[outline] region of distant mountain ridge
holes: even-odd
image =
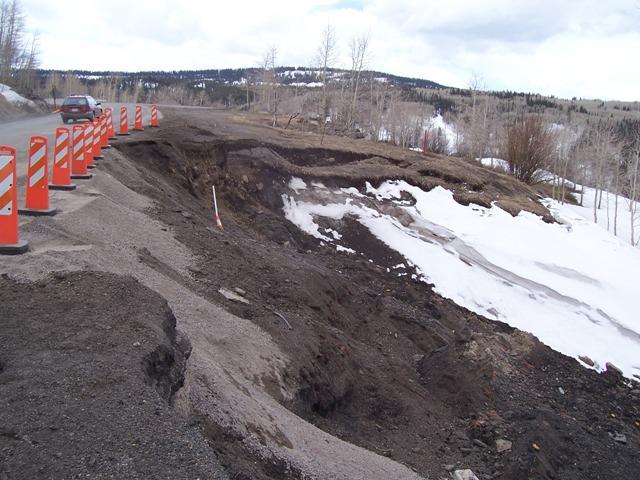
[[[250,68],[189,70],[124,72],[120,71],[61,70],[47,70],[41,69],[36,72],[39,77],[46,77],[52,74],[64,75],[71,74],[88,79],[96,79],[113,76],[131,80],[135,79],[162,84],[172,83],[176,81],[213,81],[228,84],[242,84],[247,77],[259,82],[261,72],[260,68]],[[450,88],[431,80],[401,76],[377,71],[365,71],[361,73],[367,78],[372,78],[401,86],[434,89]],[[283,84],[314,84],[320,81],[317,68],[307,67],[282,66],[275,69]],[[331,79],[335,80],[351,72],[346,69],[330,69]]]

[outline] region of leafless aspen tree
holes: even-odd
[[[3,0],[0,4],[0,81],[6,83],[10,83],[12,74],[12,70],[18,63],[23,47],[24,25],[24,17],[21,11],[19,2],[16,0],[9,1]]]
[[[352,88],[353,90],[351,104],[347,120],[347,126],[349,129],[353,129],[355,122],[356,109],[359,89],[362,73],[367,65],[369,53],[369,38],[367,34],[355,37],[350,41],[351,73]]]
[[[337,50],[336,46],[335,33],[331,25],[328,24],[322,34],[321,42],[318,48],[316,63],[320,70],[320,74],[322,85],[321,112],[323,129],[322,127],[321,145],[323,142],[326,130],[327,117],[330,113],[329,109],[328,94],[328,72],[334,65],[337,60]]]
[[[489,98],[487,95],[481,96],[480,92],[486,88],[482,77],[475,72],[469,81],[468,88],[471,99],[471,108],[469,125],[464,137],[467,153],[471,159],[482,158],[487,150],[489,140],[490,122],[490,111]]]
[[[29,42],[25,41],[25,19],[19,0],[1,0],[0,5],[0,82],[16,86],[24,90],[33,90],[35,86],[32,71],[38,67],[38,39],[34,36]]]
[[[592,129],[592,139],[591,143],[592,147],[594,166],[593,170],[594,176],[595,199],[594,200],[593,210],[594,222],[597,223],[598,215],[598,211],[601,207],[602,197],[605,186],[605,181],[606,167],[611,160],[613,156],[614,127],[611,121],[607,120],[600,120],[596,126]]]
[[[567,178],[569,173],[572,160],[575,160],[576,142],[580,135],[577,130],[569,129],[568,126],[561,138],[562,146],[561,160],[560,164],[562,181],[561,188],[561,203],[564,204],[566,197],[566,192]]]
[[[278,47],[271,45],[266,51],[263,56],[261,64],[262,76],[262,99],[263,105],[266,101],[266,110],[273,114],[272,126],[277,126],[277,120],[279,96],[276,68],[277,64]]]
[[[640,172],[640,127],[637,126],[634,132],[634,136],[631,151],[630,159],[627,170],[627,173],[629,185],[629,202],[630,224],[630,243],[636,246],[638,242],[635,237],[636,218],[638,211],[638,183]]]

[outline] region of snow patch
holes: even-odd
[[[327,243],[335,240],[321,233],[315,219],[322,217],[339,220],[348,215],[367,228],[373,235],[403,256],[408,264],[415,267],[417,279],[433,284],[436,292],[477,313],[531,333],[553,349],[577,359],[581,355],[589,356],[601,371],[609,361],[620,368],[627,377],[640,376],[640,304],[635,277],[640,268],[640,252],[619,240],[586,218],[574,207],[547,200],[551,210],[564,224],[548,224],[536,215],[524,212],[515,217],[496,206],[487,208],[476,205],[463,206],[454,201],[452,192],[439,186],[427,192],[401,181],[389,181],[376,188],[367,183],[366,206],[358,196],[349,196],[344,188],[340,196],[326,190],[308,189],[295,198],[283,195],[284,211],[287,218],[302,230]],[[413,220],[409,226],[388,214],[388,202]],[[415,205],[407,205],[399,201],[403,194],[410,194],[416,201]]]
[[[299,190],[305,190],[307,187],[306,183],[301,178],[297,177],[292,177],[288,184],[288,187],[296,192],[296,194],[299,193]]]
[[[508,172],[509,170],[509,163],[505,160],[497,158],[481,158],[477,159],[482,165],[487,166],[492,168],[496,168]]]
[[[16,105],[28,105],[34,107],[36,106],[34,102],[22,96],[6,85],[0,83],[0,93],[7,101]]]

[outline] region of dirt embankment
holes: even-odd
[[[454,190],[457,200],[488,204],[494,200],[515,213],[521,208],[546,215],[530,190],[509,178],[454,159],[421,156],[386,147],[351,142],[347,151],[339,138],[322,149],[299,133],[236,124],[203,114],[198,129],[175,120],[156,136],[121,146],[146,177],[145,193],[158,201],[155,215],[176,229],[178,238],[202,258],[199,288],[202,295],[223,302],[232,313],[251,320],[270,333],[291,359],[284,376],[294,399],[282,394],[275,381],[272,393],[287,408],[335,436],[408,465],[426,477],[443,477],[451,466],[472,468],[481,478],[609,478],[640,473],[631,451],[638,447],[639,387],[627,387],[615,372],[598,375],[540,344],[536,339],[496,322],[488,321],[436,295],[429,286],[388,274],[385,269],[403,260],[347,218],[347,244],[357,244],[371,261],[324,248],[283,219],[280,196],[291,174],[323,182],[329,187],[356,186],[398,177],[427,189],[438,183]],[[209,187],[214,182],[219,189],[225,233],[212,231]],[[236,286],[246,293],[250,306],[227,300],[218,293],[219,286]],[[511,451],[497,453],[497,440],[512,441]],[[274,311],[288,319],[290,330]],[[624,434],[626,443],[614,440],[618,434]]]
[[[358,472],[367,478],[449,478],[451,469],[470,468],[482,479],[571,479],[634,478],[640,475],[637,459],[640,390],[612,372],[599,375],[540,344],[535,338],[499,323],[488,321],[435,294],[430,286],[386,271],[404,260],[347,217],[341,227],[346,244],[356,244],[365,256],[338,254],[298,230],[283,217],[281,196],[291,175],[324,182],[328,187],[358,187],[398,177],[427,189],[439,183],[453,190],[458,201],[485,204],[496,201],[514,213],[523,208],[547,216],[532,191],[509,178],[456,159],[423,156],[381,145],[329,137],[321,148],[317,136],[269,128],[205,110],[168,111],[162,127],[118,142],[118,152],[109,152],[99,170],[154,203],[130,202],[123,190],[107,181],[91,194],[104,202],[101,221],[112,221],[111,211],[127,216],[127,203],[142,205],[119,238],[112,230],[124,227],[96,222],[105,244],[98,253],[108,256],[115,237],[118,259],[91,263],[90,252],[82,260],[88,264],[129,270],[168,295],[180,328],[189,334],[193,347],[181,389],[180,369],[165,368],[169,352],[187,354],[183,344],[157,329],[168,315],[159,298],[150,293],[151,308],[131,281],[113,278],[106,296],[100,286],[87,279],[97,305],[106,305],[104,324],[143,316],[145,328],[121,335],[122,345],[112,352],[123,363],[121,379],[137,395],[173,396],[179,414],[174,419],[177,439],[201,434],[233,479],[358,478]],[[77,288],[58,279],[51,284],[20,286],[9,283],[12,290],[42,291],[41,300],[65,291],[54,303],[62,305]],[[75,312],[61,326],[59,335],[100,333],[92,319],[103,318],[90,308],[84,317],[92,321],[79,331]],[[71,222],[47,225],[46,233],[61,231],[86,243],[94,232]],[[171,233],[196,261],[175,262],[182,249],[165,252],[162,247]],[[211,210],[211,184],[217,185],[224,231],[216,229]],[[154,390],[145,360],[163,344],[156,357],[161,388]],[[147,245],[137,228],[140,211],[153,219]],[[163,431],[143,405],[129,412]],[[87,397],[78,397],[76,411],[98,411]],[[222,287],[244,297],[248,303],[229,300],[219,292]],[[76,378],[105,378],[104,374],[81,370]],[[65,253],[51,253],[47,264],[59,265]],[[138,441],[121,446],[133,458]],[[107,451],[114,445],[98,438],[94,444]],[[498,452],[495,444],[504,441],[512,442],[506,451]],[[274,341],[285,360],[271,358],[278,353],[267,341]],[[54,378],[67,378],[49,361]],[[145,336],[144,353],[132,344]],[[89,218],[93,223],[97,206],[88,204]],[[87,349],[82,358],[101,358],[99,354]],[[210,304],[222,305],[227,312],[216,311]],[[117,288],[133,291],[130,299]],[[171,478],[194,478],[177,473]],[[0,371],[2,380],[11,369]]]
[[[13,103],[6,100],[3,95],[0,95],[0,123],[17,120],[27,117],[42,115],[43,113],[48,113],[53,109],[42,100],[28,103]]]

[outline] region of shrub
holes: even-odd
[[[532,115],[521,118],[507,129],[503,155],[509,164],[509,172],[523,182],[531,184],[541,180],[542,170],[550,165],[554,151],[554,134],[541,117]]]

